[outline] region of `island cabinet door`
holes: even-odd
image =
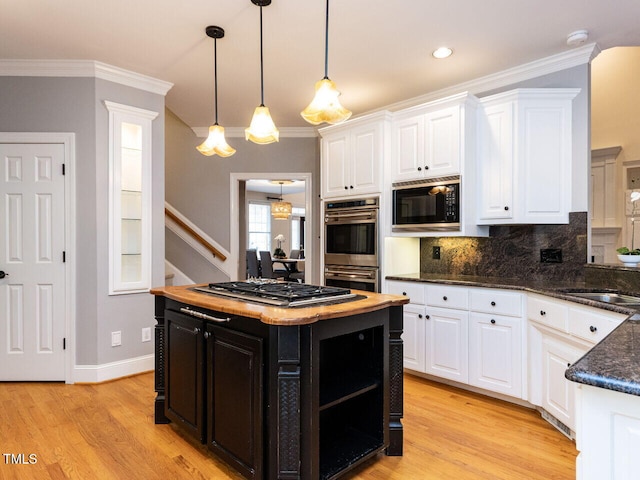
[[[166,323],[165,382],[166,387],[165,414],[167,418],[180,425],[194,437],[204,443],[204,419],[203,414],[204,392],[204,379],[205,371],[204,366],[203,321],[171,311],[166,311],[165,319]]]
[[[264,470],[263,441],[263,340],[258,337],[214,325],[207,325],[205,336],[207,344],[206,348],[207,378],[207,414],[208,418],[207,435],[208,448],[247,478],[262,479]]]

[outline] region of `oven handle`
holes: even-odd
[[[366,212],[342,213],[335,213],[325,214],[325,221],[334,220],[332,221],[343,219],[356,219],[360,218],[364,220],[375,220],[376,218],[377,211],[370,211]]]
[[[341,271],[329,270],[325,270],[325,277],[329,277],[339,279],[341,278],[346,279],[364,280],[362,281],[370,280],[375,281],[376,276],[375,272],[364,273],[357,271],[339,270]]]

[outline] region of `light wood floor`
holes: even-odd
[[[0,383],[0,454],[24,454],[24,463],[29,463],[29,454],[35,454],[37,463],[16,465],[0,455],[0,479],[164,479],[240,479],[223,464],[213,459],[202,446],[185,437],[172,425],[155,425],[153,417],[153,374],[149,373],[98,385],[68,385],[52,383]],[[350,474],[347,478],[373,480],[454,479],[529,480],[574,479],[576,450],[573,443],[540,418],[534,411],[405,374],[404,457],[381,456]]]

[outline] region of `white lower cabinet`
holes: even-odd
[[[575,431],[575,394],[577,385],[565,378],[564,373],[568,367],[586,353],[587,349],[578,349],[550,336],[545,336],[542,343],[542,407],[548,412],[572,430]]]
[[[403,355],[404,367],[413,370],[423,372],[425,371],[425,355],[426,351],[425,346],[426,339],[425,332],[425,307],[421,305],[407,304],[403,310],[403,332],[402,336],[403,344]]]
[[[579,451],[576,475],[577,480],[630,480],[640,478],[640,397],[585,385],[581,385],[578,391],[577,426],[576,446]]]
[[[468,312],[459,310],[432,307],[428,307],[426,311],[426,361],[425,372],[430,374],[464,383],[468,383]]]
[[[576,432],[575,399],[578,384],[567,380],[564,375],[567,368],[581,357],[625,319],[627,315],[590,307],[580,306],[572,302],[534,294],[529,294],[527,313],[529,324],[529,395],[527,401],[542,408],[571,430],[568,435]]]
[[[522,339],[522,319],[498,315],[471,313],[470,320],[469,343],[469,384],[515,397],[522,397],[522,366],[523,362]]]

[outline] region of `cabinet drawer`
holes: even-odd
[[[470,292],[470,308],[472,311],[486,313],[518,317],[522,316],[522,294],[517,293],[492,290],[472,289]]]
[[[568,307],[562,302],[553,302],[534,297],[529,297],[527,310],[528,312],[528,318],[531,320],[568,333]]]
[[[620,314],[619,318],[616,313],[611,316],[595,312],[585,309],[571,308],[569,314],[569,333],[580,338],[595,344],[599,342],[621,323],[625,316]]]
[[[403,282],[389,281],[387,284],[389,294],[408,296],[410,299],[410,303],[424,305],[425,301],[425,297],[424,293],[425,289],[425,285],[420,283],[412,282]]]
[[[427,305],[448,308],[467,310],[469,305],[468,296],[468,289],[463,287],[448,286],[440,285],[427,285],[426,290],[426,299]]]

